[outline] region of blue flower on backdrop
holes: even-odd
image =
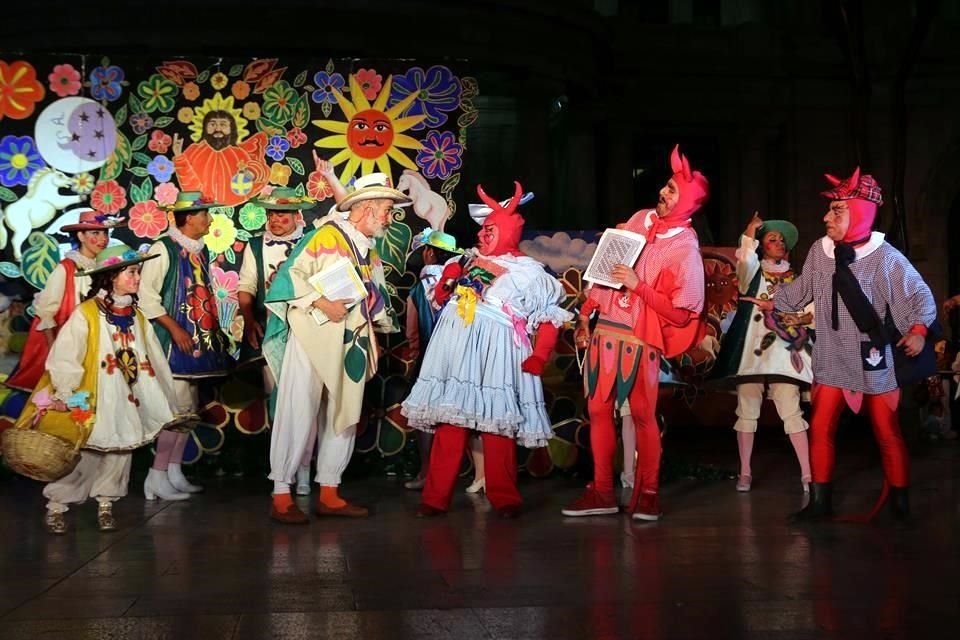
[[[22,136],[6,135],[0,142],[0,182],[4,186],[9,187],[17,185],[26,185],[35,172],[44,167],[44,163],[31,136]]]
[[[157,155],[147,166],[148,173],[161,183],[170,181],[174,168],[173,164],[165,155]]]
[[[276,161],[280,161],[284,158],[286,153],[290,148],[290,142],[283,136],[273,136],[270,139],[265,151],[266,155]]]
[[[423,175],[428,178],[446,179],[455,171],[461,168],[463,147],[457,141],[452,131],[431,131],[423,141],[423,147],[419,152],[416,159],[416,163],[423,171]]]
[[[90,75],[91,94],[95,100],[105,100],[109,102],[117,100],[122,94],[122,85],[125,75],[123,70],[119,66],[112,65],[107,67],[101,66],[94,68]]]
[[[345,81],[344,77],[339,73],[335,73],[329,74],[325,71],[319,71],[314,76],[314,83],[317,88],[311,95],[313,102],[320,104],[325,103],[336,104],[336,100],[333,89],[335,89],[342,92]]]
[[[454,111],[459,107],[462,90],[460,81],[447,66],[434,65],[425,71],[420,67],[413,67],[406,74],[393,77],[390,104],[395,104],[413,93],[418,96],[404,114],[405,116],[426,115],[425,119],[412,127],[412,131],[438,127],[447,122],[447,112]]]

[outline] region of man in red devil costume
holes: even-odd
[[[878,509],[889,487],[894,517],[901,520],[909,516],[909,468],[907,451],[900,431],[897,408],[901,394],[894,366],[894,349],[900,349],[912,359],[922,352],[928,327],[936,320],[937,311],[931,291],[917,271],[902,254],[884,240],[884,234],[871,231],[882,198],[881,189],[871,175],[860,175],[859,167],[846,181],[827,175],[831,188],[822,194],[831,202],[824,219],[827,235],[814,243],[808,254],[801,276],[780,288],[771,300],[757,306],[780,311],[797,311],[813,300],[818,330],[813,355],[812,417],[809,424],[813,485],[809,504],[792,518],[798,521],[824,520],[832,516],[832,482],[835,459],[834,442],[840,416],[847,405],[857,414],[863,406],[867,409],[880,450],[885,478],[885,490]]]
[[[419,376],[401,410],[412,426],[435,434],[418,516],[434,516],[447,512],[470,431],[480,432],[483,443],[486,494],[493,507],[504,517],[516,517],[522,502],[516,483],[516,443],[532,448],[545,446],[553,431],[546,409],[540,377],[562,326],[574,316],[560,306],[565,297],[561,285],[545,271],[542,264],[518,250],[524,221],[516,211],[523,195],[517,182],[514,197],[498,204],[478,186],[478,193],[487,206],[470,213],[481,225],[476,250],[446,265],[434,296],[443,307],[426,351]]]
[[[633,215],[622,228],[645,235],[648,242],[633,268],[617,264],[612,273],[622,287],[593,286],[580,312],[576,334],[577,346],[587,348],[585,379],[590,425],[590,438],[594,464],[594,480],[583,495],[561,512],[568,517],[613,514],[619,512],[613,484],[613,463],[616,447],[614,408],[628,399],[636,431],[637,459],[633,494],[629,507],[635,520],[657,521],[661,514],[658,496],[661,444],[656,412],[660,356],[675,357],[703,338],[702,314],[705,295],[704,270],[697,235],[691,226],[691,217],[706,201],[709,194],[709,182],[699,171],[693,171],[677,145],[671,155],[672,176],[660,192],[656,210],[642,210]],[[600,314],[595,330],[590,335],[589,319],[594,310]]]

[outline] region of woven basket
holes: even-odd
[[[79,442],[75,444],[57,436],[30,429],[11,428],[4,431],[0,437],[0,444],[5,462],[11,469],[20,474],[44,482],[53,482],[62,478],[72,472],[80,460]]]

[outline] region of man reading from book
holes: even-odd
[[[382,264],[374,246],[374,238],[383,236],[390,223],[392,208],[411,204],[408,196],[392,188],[386,175],[378,173],[356,179],[356,189],[337,204],[339,214],[303,236],[279,271],[266,296],[269,313],[262,351],[278,382],[270,456],[271,468],[270,479],[274,481],[271,518],[284,523],[304,523],[308,519],[292,500],[290,488],[307,447],[318,446],[316,482],[321,486],[315,512],[320,516],[366,517],[368,510],[343,500],[338,492],[341,477],[352,455],[366,381],[377,371],[377,343],[373,331],[390,333],[400,331],[387,295]],[[366,290],[366,297],[356,304],[350,300],[325,298],[310,281],[345,259],[350,260]],[[318,415],[325,395],[327,412],[318,430]]]

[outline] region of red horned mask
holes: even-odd
[[[709,197],[709,183],[706,177],[698,171],[692,170],[686,156],[679,152],[679,144],[677,144],[671,154],[671,168],[673,172],[672,178],[679,188],[679,198],[677,204],[664,219],[667,223],[678,224],[690,219],[694,213],[706,203]]]
[[[483,220],[478,237],[478,250],[482,255],[491,256],[497,256],[507,254],[520,255],[519,244],[525,220],[516,211],[523,193],[521,184],[515,181],[515,194],[504,206],[486,194],[481,186],[477,185],[477,192],[482,201],[491,209],[491,213]]]
[[[842,180],[829,174],[823,174],[832,187],[821,194],[831,200],[841,200],[846,201],[850,212],[850,219],[848,228],[843,239],[844,242],[855,242],[869,236],[876,217],[877,208],[883,204],[882,192],[880,187],[874,178],[868,174],[861,175],[859,166],[848,179]]]

